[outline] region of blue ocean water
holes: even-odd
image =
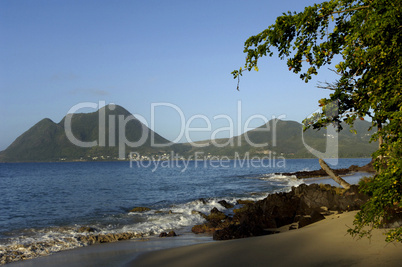
[[[20,163],[4,163],[0,165],[0,250],[11,245],[44,242],[54,239],[70,240],[76,236],[76,229],[81,226],[89,226],[97,228],[103,233],[132,232],[150,235],[172,229],[176,231],[189,232],[192,226],[203,221],[202,217],[190,211],[197,210],[206,213],[214,207],[224,211],[223,207],[216,202],[223,199],[234,204],[237,199],[260,199],[275,191],[285,191],[304,182],[293,177],[284,177],[279,173],[307,170],[315,170],[320,168],[317,159],[300,159],[276,160],[270,159],[262,162],[228,160],[224,162],[212,161],[192,161],[106,162]],[[344,168],[353,165],[364,166],[371,159],[340,159],[334,168]],[[144,205],[152,210],[142,213],[131,213],[131,208]]]

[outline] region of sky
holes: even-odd
[[[260,59],[259,72],[254,71],[244,74],[240,81],[240,91],[236,90],[237,82],[230,73],[244,65],[245,57],[243,51],[244,43],[247,38],[260,32],[275,22],[275,18],[288,11],[301,11],[316,1],[300,0],[265,1],[253,0],[154,1],[128,1],[78,0],[60,1],[0,0],[0,150],[4,150],[20,135],[45,117],[59,123],[67,113],[79,105],[94,104],[98,107],[112,103],[121,105],[162,136],[172,141],[192,141],[209,139],[213,131],[225,127],[229,130],[219,132],[215,137],[227,137],[240,134],[250,128],[265,124],[265,119],[278,118],[300,122],[318,108],[318,99],[328,96],[329,92],[316,87],[319,82],[331,81],[335,79],[331,71],[325,70],[307,84],[289,70],[285,61],[276,57]],[[182,128],[193,129],[187,140],[182,133]],[[89,112],[97,109],[81,109],[76,112]]]

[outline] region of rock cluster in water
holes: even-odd
[[[367,201],[368,196],[358,192],[358,187],[353,185],[347,190],[327,185],[320,185],[316,184],[308,185],[303,184],[298,187],[293,187],[291,191],[287,193],[280,193],[269,195],[264,199],[254,203],[250,202],[238,202],[239,204],[244,203],[242,207],[234,210],[234,216],[228,216],[221,212],[216,208],[212,209],[209,215],[201,214],[206,219],[206,223],[194,226],[191,230],[195,233],[213,233],[214,240],[222,240],[233,239],[277,233],[279,228],[288,225],[289,229],[293,229],[300,228],[323,219],[325,219],[324,215],[329,215],[331,210],[340,212],[360,209],[361,205]]]
[[[159,234],[159,237],[174,237],[178,235],[173,231],[168,231],[170,232],[163,232]]]

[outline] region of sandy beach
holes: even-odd
[[[60,252],[49,256],[9,264],[5,266],[18,266],[22,267],[37,266],[164,266],[316,266],[401,266],[402,258],[402,244],[387,244],[384,240],[383,230],[375,230],[371,242],[367,239],[356,240],[346,233],[348,226],[351,226],[356,211],[336,215],[332,215],[321,221],[297,230],[287,231],[279,234],[226,241],[217,241],[211,242],[211,237],[201,237],[203,244],[189,236],[183,236],[167,238],[158,238],[148,241],[131,240],[97,245]]]
[[[259,266],[402,266],[402,244],[387,244],[384,240],[383,230],[375,230],[371,241],[366,238],[358,240],[354,239],[346,233],[348,226],[352,226],[352,222],[356,212],[349,212],[338,215],[331,215],[327,219],[300,229],[272,235],[227,241],[222,241],[170,249],[151,252],[140,255],[127,266]]]

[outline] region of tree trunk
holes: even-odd
[[[378,137],[379,149],[381,149],[381,147],[384,141],[383,138],[381,131],[382,131],[382,125],[381,121],[377,120],[377,129],[379,133],[380,133]],[[378,157],[379,163],[379,167],[378,172],[381,172],[384,167],[383,156],[381,153]]]
[[[336,182],[342,186],[343,188],[348,189],[350,188],[350,184],[343,179],[339,176],[336,175],[333,171],[325,162],[325,161],[320,158],[319,161],[320,165],[325,172]]]
[[[378,132],[380,132],[382,131],[382,125],[381,121],[377,121],[377,126]],[[383,138],[381,134],[381,132],[380,134],[378,139],[379,143],[379,148],[380,150],[382,143],[383,145]]]

